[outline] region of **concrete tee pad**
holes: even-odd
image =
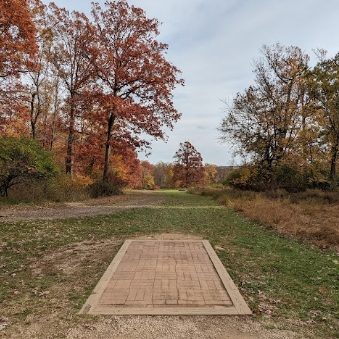
[[[251,314],[250,310],[237,288],[218,257],[209,242],[205,240],[126,240],[79,313],[86,314],[139,315],[242,315]]]

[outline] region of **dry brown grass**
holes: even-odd
[[[309,240],[322,247],[333,246],[339,246],[339,204],[331,205],[318,205],[307,203],[294,204],[285,200],[273,200],[259,195],[253,200],[249,201],[245,201],[238,199],[234,202],[235,209],[242,212],[248,217],[254,220],[276,229],[280,232],[286,234],[290,234],[299,238]]]
[[[284,191],[280,191],[265,193],[229,190],[224,190],[218,193],[214,190],[202,194],[212,195],[223,204],[243,214],[250,219],[266,226],[274,229],[283,234],[292,236],[304,241],[305,240],[323,248],[332,247],[339,251],[339,192],[325,192],[314,190],[298,193],[290,194]]]
[[[8,198],[0,197],[0,205],[14,205],[24,203],[40,204],[46,202],[65,202],[80,201],[89,199],[89,193],[86,184],[85,184],[77,179],[72,179],[64,175],[44,181],[37,181],[25,182],[15,185],[10,189]]]

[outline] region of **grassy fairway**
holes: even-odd
[[[111,215],[80,219],[71,219],[59,221],[44,221],[9,224],[1,224],[0,247],[1,253],[0,290],[1,314],[12,324],[5,329],[10,335],[20,328],[22,332],[33,321],[38,321],[40,315],[53,314],[53,326],[61,336],[75,323],[86,322],[75,314],[89,294],[113,257],[124,239],[140,235],[173,232],[191,233],[208,239],[218,249],[217,253],[241,291],[258,321],[283,328],[292,328],[304,335],[313,333],[315,337],[334,338],[338,332],[339,304],[339,258],[335,253],[322,251],[280,236],[273,231],[268,230],[247,220],[230,210],[218,208],[215,202],[209,198],[175,191],[152,192],[161,202],[160,207],[140,208],[122,210]],[[85,319],[87,323],[97,321]]]

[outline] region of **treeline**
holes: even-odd
[[[147,17],[143,10],[130,5],[124,0],[106,2],[102,8],[98,3],[93,3],[90,17],[78,11],[70,12],[53,4],[45,5],[39,0],[0,1],[0,135],[3,141],[1,151],[1,181],[12,181],[0,189],[3,195],[23,177],[27,176],[30,168],[34,173],[45,173],[39,170],[41,163],[29,155],[38,152],[37,147],[50,153],[59,170],[74,178],[86,178],[106,184],[112,181],[116,184],[136,186],[142,169],[137,156],[137,150],[150,148],[150,144],[144,139],[145,134],[159,140],[165,138],[164,128],[171,129],[181,115],[173,105],[172,94],[175,87],[183,85],[179,70],[165,58],[168,46],[158,40],[158,21]],[[10,172],[12,157],[17,157],[17,164],[22,165],[25,176],[18,171]]]
[[[314,68],[310,64],[310,57],[299,48],[294,46],[286,47],[277,44],[270,47],[266,46],[262,49],[262,58],[256,63],[254,68],[255,80],[253,84],[235,97],[220,128],[223,140],[232,141],[237,147],[237,153],[244,157],[246,165],[239,170],[232,173],[229,182],[238,188],[261,190],[280,188],[284,188],[288,190],[301,190],[311,188],[333,189],[338,186],[339,115],[339,54],[331,58],[327,57],[326,52],[321,50],[317,51],[318,61]]]
[[[178,150],[175,154],[173,163],[167,163],[161,162],[154,165],[147,161],[143,161],[140,163],[141,167],[140,173],[138,176],[140,179],[134,188],[148,189],[171,188],[188,188],[200,186],[210,186],[227,183],[227,177],[236,169],[231,166],[218,166],[211,164],[204,164],[203,159],[200,153],[191,142],[186,141],[182,143],[181,142]]]
[[[160,162],[156,164],[151,164],[146,161],[141,161],[142,171],[141,180],[136,188],[149,189],[160,189],[185,188],[193,186],[207,186],[225,184],[229,175],[235,170],[233,167],[223,166],[218,166],[211,164],[205,164],[203,167],[203,176],[197,182],[187,185],[182,181],[175,177],[174,168],[174,163],[168,163]]]

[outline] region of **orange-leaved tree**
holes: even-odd
[[[17,115],[22,113],[24,103],[23,87],[20,81],[20,77],[22,73],[34,68],[34,61],[37,47],[36,43],[35,28],[30,11],[28,1],[24,0],[16,0],[6,1],[2,0],[0,3],[0,132],[3,133],[7,128],[9,123],[18,123]]]
[[[191,186],[196,185],[202,182],[204,178],[204,169],[202,156],[190,142],[186,140],[186,142],[180,144],[179,150],[176,153],[174,157],[174,170],[173,179],[177,186],[182,187],[187,187]]]
[[[173,123],[180,119],[180,114],[174,106],[172,99],[172,92],[177,85],[183,84],[183,80],[179,78],[180,71],[164,57],[168,46],[158,41],[158,20],[147,18],[143,10],[130,5],[125,1],[120,1],[106,2],[104,9],[97,3],[93,4],[92,14],[94,19],[92,43],[88,45],[88,51],[94,66],[103,102],[99,111],[101,116],[97,119],[105,128],[106,133],[103,173],[103,180],[107,180],[110,169],[110,154],[113,141],[116,137],[115,132],[121,133],[122,130],[128,133],[131,140],[136,140],[138,145],[143,142],[139,138],[141,134],[148,134],[155,138],[165,138],[163,127],[173,128]]]
[[[13,0],[9,1],[3,0],[0,3],[0,78],[16,75],[22,71],[26,71],[30,67],[31,67],[36,50],[35,27],[33,22],[27,0]]]
[[[64,108],[64,117],[68,135],[67,140],[65,163],[65,169],[67,174],[72,174],[74,159],[74,144],[77,132],[82,123],[81,118],[83,110],[79,108],[84,96],[87,96],[86,88],[92,80],[93,68],[86,49],[92,38],[90,27],[91,25],[87,17],[82,13],[74,11],[70,12],[53,4],[52,3],[50,19],[52,26],[55,41],[54,44],[53,63],[57,74],[62,82],[66,94],[66,98]]]
[[[173,164],[166,163],[162,162],[159,162],[153,166],[153,174],[156,187],[157,186],[161,188],[171,188],[174,186],[173,181]]]
[[[154,166],[155,165],[153,165],[147,161],[141,161],[141,177],[140,188],[145,189],[154,189],[155,187],[155,182],[153,174]]]
[[[215,184],[217,181],[217,175],[218,173],[217,166],[213,164],[205,164],[204,169],[204,184],[208,185],[213,184]]]

